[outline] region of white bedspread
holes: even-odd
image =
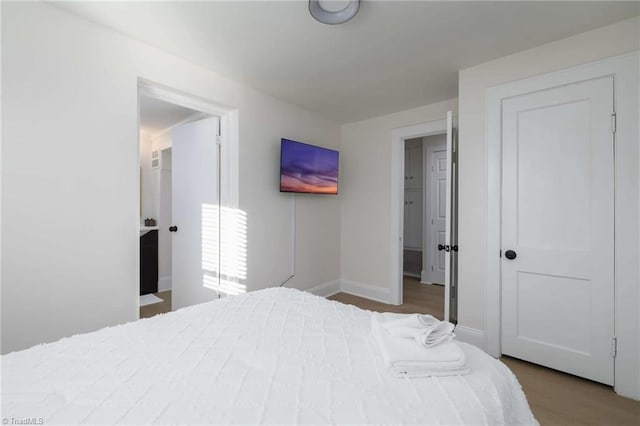
[[[370,312],[291,289],[269,289],[183,309],[176,312],[38,346],[2,357],[2,418],[41,417],[45,424],[146,424],[150,423],[193,424],[382,424],[453,424],[496,425],[536,424],[517,380],[503,364],[471,346],[461,343],[473,373],[465,376],[404,379],[392,377],[385,367],[370,332]]]

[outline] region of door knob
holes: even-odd
[[[438,244],[437,248],[439,252],[440,251],[441,251],[445,249],[445,246],[441,244]]]
[[[177,232],[178,228],[177,226],[170,226],[169,229],[170,232]]]
[[[517,257],[517,253],[515,251],[511,250],[507,250],[505,253],[505,257],[510,260],[512,260],[516,258]]]

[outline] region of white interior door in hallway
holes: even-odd
[[[502,253],[502,353],[607,384],[613,384],[614,372],[614,220],[614,174],[613,77],[604,77],[506,98],[502,103]]]
[[[446,134],[430,136],[424,138],[426,172],[425,176],[426,198],[425,203],[426,219],[425,264],[423,276],[424,282],[444,285],[445,276],[445,263],[448,255],[443,248],[446,244],[446,202],[447,180],[447,163]]]

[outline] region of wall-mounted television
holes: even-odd
[[[339,155],[338,151],[282,138],[281,141],[280,192],[327,194],[338,194],[338,173]]]

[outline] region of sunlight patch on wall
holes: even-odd
[[[246,292],[246,286],[240,282],[247,279],[247,217],[245,212],[238,209],[209,204],[202,204],[202,254],[203,286],[225,294],[238,294]]]

